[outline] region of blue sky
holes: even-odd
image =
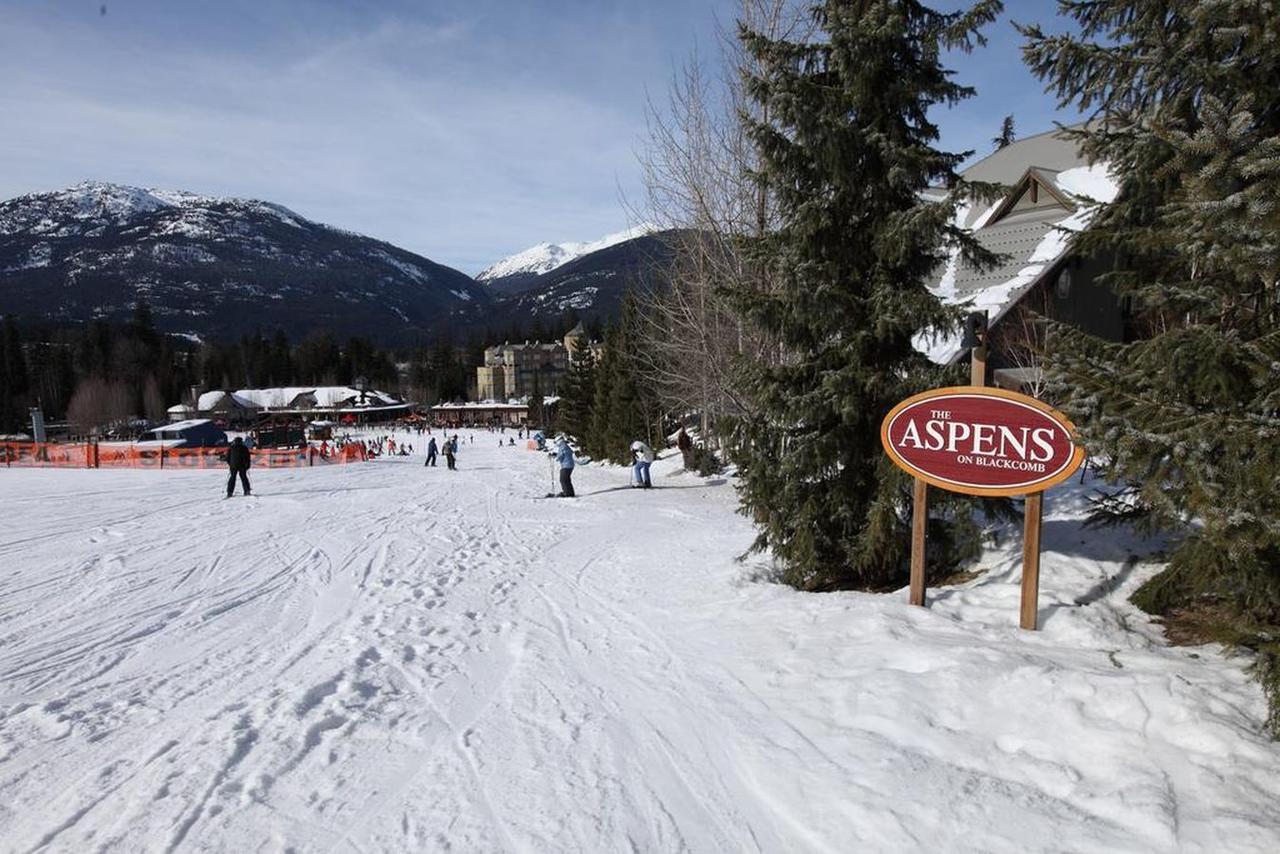
[[[732,25],[736,0],[219,0],[207,3],[137,0],[102,0],[0,0],[0,198],[66,186],[87,179],[269,199],[306,216],[380,238],[473,274],[494,260],[537,242],[592,239],[630,224],[623,200],[640,198],[637,152],[643,141],[646,95],[661,99],[673,70],[695,50],[710,54],[718,23]],[[1046,129],[1061,115],[1018,59],[1019,40],[1006,20],[991,30],[989,48],[954,60],[960,80],[979,87],[979,97],[938,117],[948,149],[986,149],[1004,114],[1013,113],[1022,135]],[[1053,23],[1053,0],[1007,0],[1010,17]]]

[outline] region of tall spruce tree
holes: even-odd
[[[0,327],[0,431],[16,430],[24,422],[29,384],[29,374],[20,331],[14,316],[6,315]]]
[[[953,81],[940,60],[944,49],[970,50],[982,41],[980,30],[1002,10],[1000,2],[979,2],[962,12],[940,13],[915,0],[830,0],[814,7],[817,36],[806,42],[776,40],[742,27],[739,35],[761,71],[747,79],[747,90],[769,122],[745,118],[760,159],[759,181],[777,201],[782,222],[778,231],[747,243],[747,257],[765,270],[774,290],[737,294],[741,310],[782,346],[782,365],[755,367],[750,389],[761,417],[739,424],[734,439],[743,509],[758,521],[757,549],[768,548],[782,562],[787,582],[806,589],[895,584],[906,570],[904,479],[887,461],[878,442],[881,418],[895,402],[938,381],[911,342],[923,330],[948,328],[956,319],[926,287],[945,247],[954,245],[968,262],[981,267],[993,259],[954,223],[955,207],[967,190],[955,169],[968,154],[937,150],[938,130],[928,117],[931,107],[954,104],[974,93]],[[921,192],[933,185],[954,188],[944,202],[925,201]]]
[[[618,320],[605,331],[602,357],[591,371],[592,392],[590,396],[589,414],[585,421],[585,435],[578,436],[589,455],[619,463],[630,463],[629,445],[636,439],[644,439],[651,444],[656,440],[659,414],[659,407],[653,390],[647,386],[642,375],[639,349],[645,345],[645,340],[639,329],[638,308],[633,297],[629,293],[625,296]]]
[[[1280,184],[1280,103],[1274,92],[1280,75],[1280,23],[1274,4],[1260,0],[1218,0],[1214,3],[1103,0],[1062,5],[1079,23],[1080,35],[1049,36],[1027,27],[1026,59],[1033,69],[1055,87],[1063,103],[1094,111],[1096,119],[1076,135],[1090,157],[1109,163],[1121,181],[1121,194],[1077,241],[1078,250],[1116,259],[1111,285],[1134,306],[1139,340],[1111,346],[1071,330],[1059,330],[1050,365],[1058,393],[1108,477],[1130,488],[1101,510],[1180,532],[1166,571],[1140,588],[1134,601],[1157,614],[1196,605],[1233,614],[1217,638],[1260,647],[1272,701],[1272,730],[1280,737],[1280,537]]]
[[[560,385],[560,398],[557,418],[560,429],[581,444],[586,442],[591,429],[592,406],[594,401],[596,361],[591,348],[584,346],[580,351],[574,354],[567,372]]]
[[[598,459],[608,459],[610,455],[610,391],[618,376],[617,361],[610,355],[617,352],[619,332],[615,323],[605,329],[603,338],[604,346],[602,356],[594,372],[590,411],[589,428],[582,438],[584,447],[589,455]]]

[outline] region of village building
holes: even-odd
[[[529,426],[529,403],[513,403],[486,401],[436,404],[429,409],[432,423],[446,428],[467,427],[500,427],[521,428]],[[559,398],[552,396],[543,399],[543,417],[553,421]]]
[[[1005,258],[996,268],[980,272],[959,260],[954,251],[941,267],[932,289],[946,302],[970,311],[986,313],[989,332],[988,382],[1014,390],[1035,393],[1042,381],[1041,358],[1049,319],[1068,323],[1105,340],[1124,341],[1133,335],[1129,311],[1100,277],[1111,270],[1111,259],[1082,257],[1071,251],[1072,235],[1084,229],[1102,205],[1113,200],[1118,187],[1105,164],[1089,164],[1068,136],[1057,130],[1019,140],[990,154],[961,173],[965,180],[1003,185],[1003,194],[959,209],[957,222],[972,233],[981,245]],[[938,364],[953,364],[969,354],[958,333],[917,340],[917,346]],[[946,192],[939,189],[931,194],[940,199]]]
[[[371,389],[346,386],[272,388],[207,391],[197,396],[193,413],[186,412],[187,416],[207,418],[229,426],[251,426],[268,419],[276,422],[292,420],[304,421],[327,420],[345,424],[380,422],[398,419],[409,414],[412,405],[388,393]],[[174,406],[171,417],[181,411]]]
[[[141,437],[142,442],[162,442],[167,448],[219,447],[227,445],[228,441],[226,433],[209,419],[193,419],[164,425],[148,431]]]
[[[601,345],[590,341],[583,326],[580,322],[558,342],[525,342],[521,344],[506,343],[487,348],[484,352],[484,363],[476,369],[476,398],[486,401],[503,401],[526,398],[535,394],[556,395],[560,382],[577,356],[590,350],[598,357]]]

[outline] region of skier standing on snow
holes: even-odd
[[[635,485],[644,488],[651,488],[651,484],[649,468],[655,457],[651,448],[644,441],[636,440],[630,446],[634,461],[633,474]]]
[[[454,437],[446,439],[444,443],[444,454],[446,458],[447,466],[448,470],[456,470],[457,439],[456,434]]]
[[[251,493],[247,473],[251,460],[250,452],[242,437],[237,436],[229,447],[226,456],[229,472],[226,497],[229,498],[233,496],[237,474],[242,486],[243,494],[248,497]]]
[[[556,441],[555,459],[559,466],[559,481],[561,490],[556,497],[574,498],[575,494],[572,482],[572,474],[575,464],[573,452],[564,436],[559,436]]]
[[[426,460],[424,463],[424,467],[428,466],[435,467],[437,458],[437,444],[434,436],[429,439],[427,450]]]

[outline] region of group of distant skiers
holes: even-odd
[[[229,471],[227,486],[227,498],[231,498],[238,478],[245,496],[251,495],[248,472],[251,462],[250,448],[241,436],[236,436],[228,448],[226,459]],[[559,492],[552,497],[576,498],[571,476],[576,464],[574,453],[565,435],[561,434],[556,438],[553,450],[548,451],[559,468]],[[642,440],[634,440],[630,446],[632,461],[632,487],[647,489],[652,488],[650,468],[656,457],[652,448]],[[434,435],[429,439],[424,467],[436,467],[438,454],[443,454],[448,470],[456,470],[460,437],[456,434],[447,437],[438,445]],[[677,446],[681,453],[685,469],[691,469],[693,445],[691,439],[682,426],[677,436]],[[385,446],[390,454],[397,453],[395,441],[392,437],[380,437],[369,444],[380,449]],[[406,455],[412,452],[412,447],[401,444],[398,455]],[[545,447],[542,435],[537,434],[539,448]],[[508,445],[514,445],[514,440],[510,440]]]

